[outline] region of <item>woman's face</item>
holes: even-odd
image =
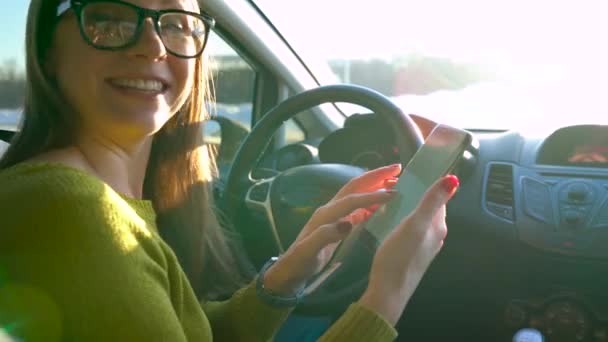
[[[87,44],[80,35],[78,23],[74,12],[70,10],[60,19],[55,32],[48,67],[50,74],[55,77],[60,91],[79,116],[81,124],[79,135],[96,136],[100,135],[116,143],[131,143],[139,141],[157,132],[182,107],[189,96],[193,86],[196,59],[182,59],[168,53],[156,32],[150,17],[146,20],[143,31],[136,44],[129,48],[118,51],[109,51],[99,50]],[[128,0],[138,6],[154,9],[182,9],[198,12],[198,8],[194,0]]]

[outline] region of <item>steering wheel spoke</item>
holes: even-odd
[[[272,185],[277,176],[274,177],[263,179],[256,182],[250,187],[246,194],[245,201],[247,207],[253,214],[261,217],[270,227],[277,248],[280,253],[284,253],[285,249],[281,241],[272,210],[272,203],[270,195]]]

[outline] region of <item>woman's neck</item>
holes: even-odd
[[[151,150],[152,138],[147,138],[139,143],[131,145],[128,149],[122,148],[116,144],[106,143],[99,139],[88,138],[80,139],[77,144],[62,149],[52,150],[28,159],[29,162],[47,162],[58,163],[87,172],[97,177],[117,192],[132,198],[142,198],[146,170]]]
[[[90,138],[80,139],[78,143],[73,146],[72,153],[79,154],[84,167],[91,173],[98,177],[116,191],[132,198],[143,198],[143,187],[148,161],[150,156],[152,141],[151,137],[137,144],[132,145],[127,148],[104,140],[88,137]]]

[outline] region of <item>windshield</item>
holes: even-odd
[[[605,18],[608,8],[604,1],[589,0],[560,2],[551,0],[459,0],[378,0],[371,2],[347,0],[317,0],[295,1],[255,0],[256,3],[309,66],[322,84],[351,83],[371,87],[394,99],[407,113],[416,113],[444,123],[467,128],[492,129],[530,129],[578,124],[608,124],[608,104],[605,93],[608,70],[608,50],[605,46],[608,22]],[[343,107],[347,115],[360,110]]]

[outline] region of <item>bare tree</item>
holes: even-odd
[[[23,105],[25,89],[25,76],[23,71],[19,70],[17,63],[15,59],[9,59],[2,62],[0,66],[0,108],[9,109],[19,108]]]

